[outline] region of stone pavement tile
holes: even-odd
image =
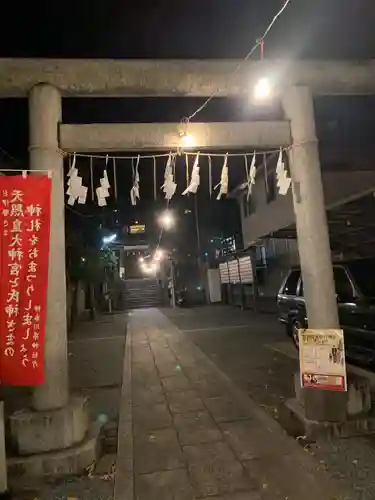
[[[167,402],[169,406],[170,410],[172,414],[177,413],[184,413],[197,410],[204,410],[204,405],[202,399],[198,395],[196,391],[192,390],[186,390],[188,391],[171,392],[166,395]]]
[[[137,432],[145,432],[154,430],[167,428],[172,426],[172,420],[167,405],[163,403],[152,405],[133,407],[133,423],[134,427]]]
[[[200,365],[206,362],[206,359],[203,353],[194,346],[188,346],[188,345],[174,349],[174,351],[180,362],[187,366]]]
[[[146,335],[142,333],[132,332],[131,345],[133,350],[135,348],[140,348],[149,347],[149,342]]]
[[[138,348],[136,349],[132,348],[132,362],[135,363],[140,363],[145,364],[151,366],[154,364],[154,360],[153,355],[150,348],[148,346],[146,347]]]
[[[159,381],[159,376],[157,371],[155,365],[144,366],[138,363],[132,365],[132,380],[133,386],[142,385],[146,386],[151,385],[158,385]]]
[[[244,462],[246,468],[250,477],[259,484],[257,487],[259,491],[263,491],[263,496],[267,499],[275,499],[302,500],[336,499],[336,495],[330,495],[330,492],[319,482],[318,477],[314,474],[309,474],[300,468],[298,461],[295,456],[285,455],[281,456],[268,456]]]
[[[173,352],[168,345],[168,347],[155,347],[155,345],[152,349],[153,355],[157,358],[162,359],[160,360],[167,359],[171,359],[176,360],[176,357]]]
[[[181,368],[179,364],[176,359],[174,362],[162,362],[157,364],[157,368],[159,373],[160,378],[172,376],[178,374]]]
[[[172,429],[166,429],[162,430],[157,430],[147,433],[136,433],[134,437],[134,449],[135,447],[134,460],[135,471],[137,474],[144,473],[150,473],[183,468],[185,465],[184,458],[178,441],[176,432]]]
[[[160,384],[150,385],[144,386],[140,385],[136,386],[133,386],[133,390],[132,399],[133,406],[137,406],[152,405],[160,403],[165,403],[165,398]]]
[[[149,335],[149,339],[150,345],[153,351],[156,351],[165,349],[169,349],[169,345],[165,338],[163,337],[158,333],[156,335],[150,334]]]
[[[254,491],[245,491],[247,492],[238,493],[217,497],[209,497],[209,500],[271,500],[267,498],[267,499],[258,492]],[[273,498],[272,500],[286,500],[284,499],[279,499]]]
[[[167,471],[150,474],[141,474],[136,477],[136,500],[195,500],[194,492],[189,482],[188,476],[185,470],[180,469],[180,470]]]
[[[210,443],[183,447],[183,452],[186,457],[192,483],[195,489],[197,497],[218,496],[245,490],[253,490],[256,483],[252,483],[241,464],[235,457],[232,451],[222,442]]]
[[[173,421],[178,433],[179,442],[183,445],[190,445],[218,441],[222,440],[222,433],[207,411],[195,411],[182,414],[177,414],[173,416]]]
[[[173,376],[162,378],[161,381],[164,391],[167,393],[176,391],[187,390],[191,388],[191,384],[188,378],[182,373],[179,373]]]
[[[198,362],[193,366],[187,366],[184,370],[189,378],[193,381],[198,381],[207,377],[211,377],[214,375],[210,366],[209,366],[205,363]]]
[[[151,341],[150,344],[151,349],[154,354],[157,354],[161,356],[173,353],[173,352],[170,348],[167,342],[165,341],[159,340],[161,341],[155,342]]]
[[[240,405],[235,399],[228,396],[222,397],[204,398],[204,402],[207,407],[211,413],[213,417],[216,422],[230,422],[238,420],[249,419],[249,415],[245,408]]]
[[[242,460],[251,460],[259,457],[278,454],[282,455],[288,452],[289,446],[283,446],[278,436],[276,436],[271,432],[260,426],[258,422],[254,420],[245,420],[241,421],[226,423],[219,423],[223,433],[224,437],[236,454]]]
[[[183,366],[184,371],[187,376],[195,385],[199,386],[203,389],[209,390],[209,387],[213,385],[220,389],[221,393],[225,393],[227,390],[222,381],[211,369],[211,367],[201,363],[191,366]]]
[[[223,397],[228,393],[223,385],[222,381],[218,380],[215,376],[209,375],[205,378],[202,378],[198,380],[193,381],[193,385],[194,387],[203,399],[207,398],[218,397]]]
[[[152,362],[146,363],[141,362],[137,363],[133,360],[132,363],[132,372],[133,376],[151,376],[155,374],[157,374],[156,367],[154,362],[152,359]]]
[[[154,355],[155,357],[155,363],[157,367],[165,365],[171,365],[175,366],[179,363],[175,357],[174,358],[173,354],[168,353],[170,354],[157,355],[159,354]]]

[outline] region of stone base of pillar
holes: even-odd
[[[39,478],[51,476],[71,475],[80,474],[90,465],[96,460],[100,453],[100,425],[94,423],[89,430],[83,442],[75,446],[62,450],[43,453],[27,456],[16,457],[8,459],[7,463],[8,467],[9,485],[12,490],[18,490],[24,488],[32,478]]]
[[[287,414],[287,424],[293,434],[303,435],[311,439],[337,437],[348,437],[375,433],[375,415],[372,411],[370,385],[368,379],[352,374],[348,374],[348,389],[347,393],[321,391],[312,389],[301,389],[299,373],[295,373],[294,383],[296,398],[288,400],[286,404]]]
[[[10,438],[18,456],[8,458],[7,462],[9,478],[14,482],[26,480],[37,477],[82,473],[97,458],[99,451],[100,425],[94,424],[90,429],[88,401],[86,397],[77,396],[71,398],[66,406],[60,409],[45,411],[34,411],[29,409],[16,412],[10,418]]]
[[[303,408],[298,402],[296,398],[286,401],[285,406],[287,414],[284,416],[287,420],[286,424],[289,432],[296,436],[305,436],[310,440],[338,438],[347,438],[357,436],[365,436],[375,433],[375,415],[365,415],[356,417],[340,422],[318,422],[307,418]]]
[[[31,455],[69,448],[83,441],[87,433],[89,426],[89,421],[88,398],[78,396],[71,398],[67,405],[61,409],[45,411],[22,410],[15,413],[10,417],[10,434],[12,442],[16,450],[19,455]]]

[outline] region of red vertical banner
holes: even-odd
[[[44,384],[44,343],[46,318],[50,225],[51,181],[47,176],[0,176],[0,352],[0,384],[31,386]]]

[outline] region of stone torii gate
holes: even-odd
[[[12,417],[12,433],[21,454],[30,456],[12,461],[17,465],[22,464],[26,473],[41,474],[47,469],[51,470],[51,451],[61,472],[79,470],[90,457],[84,440],[88,426],[86,401],[69,398],[67,357],[63,158],[60,151],[81,152],[172,149],[178,145],[178,124],[103,124],[73,125],[62,123],[62,97],[208,97],[218,89],[217,97],[233,97],[246,99],[260,77],[269,76],[276,82],[276,89],[282,102],[285,118],[283,122],[190,124],[189,132],[196,138],[198,148],[233,148],[242,147],[263,148],[295,145],[290,154],[290,161],[299,250],[303,276],[309,326],[313,328],[335,328],[339,326],[324,202],[313,106],[313,95],[371,94],[375,93],[375,61],[349,63],[333,61],[306,62],[302,61],[245,62],[233,78],[229,78],[239,61],[76,60],[0,59],[0,97],[29,97],[29,134],[30,170],[52,170],[52,196],[48,304],[45,353],[45,384],[34,389],[33,410]],[[328,420],[332,409],[331,394],[311,390],[309,397],[311,401],[309,419]],[[83,458],[65,465],[64,458],[75,455]]]

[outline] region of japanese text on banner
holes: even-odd
[[[1,320],[0,357],[0,383],[15,385],[37,385],[44,382],[44,334],[46,315],[46,296],[48,284],[48,264],[50,217],[50,203],[51,181],[46,177],[34,177],[10,176],[0,178],[1,211],[0,215],[1,225],[1,272],[0,295],[1,305],[0,316]]]

